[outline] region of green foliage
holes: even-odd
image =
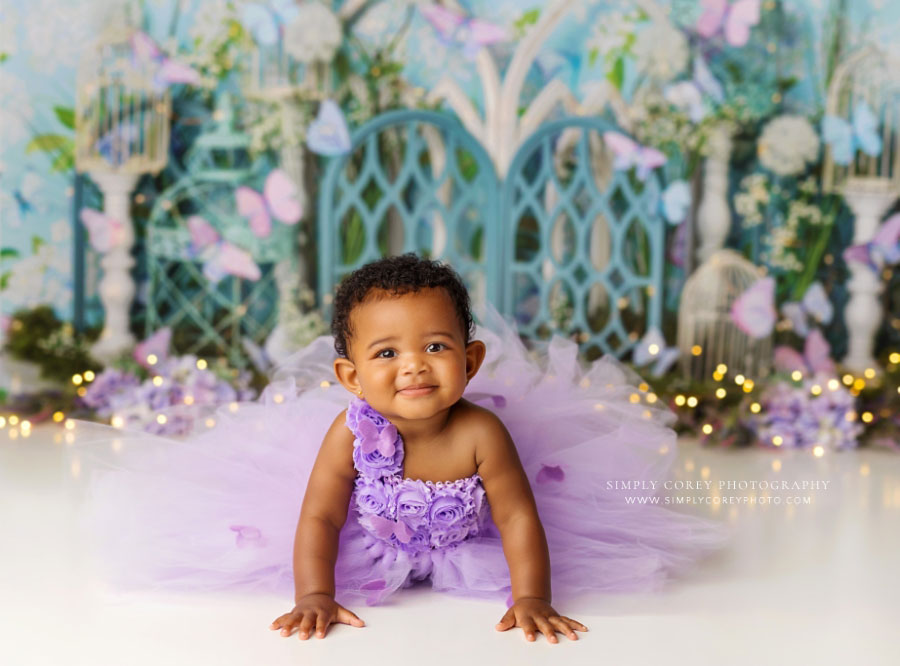
[[[71,376],[89,369],[96,372],[102,369],[102,364],[90,356],[88,344],[99,336],[99,330],[94,330],[82,335],[77,334],[69,323],[61,322],[49,305],[42,305],[30,310],[19,310],[13,314],[5,347],[12,357],[37,364],[40,368],[41,377],[59,381],[68,387]]]
[[[516,37],[521,38],[525,33],[529,27],[536,24],[540,16],[541,9],[538,6],[525,11],[520,17],[513,22],[513,30]]]
[[[58,120],[67,128],[74,131],[75,125],[75,120],[74,109],[71,107],[54,106],[53,110]]]

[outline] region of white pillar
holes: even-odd
[[[109,249],[100,260],[103,275],[99,285],[99,291],[105,314],[104,327],[99,339],[92,349],[92,354],[101,361],[109,362],[130,349],[136,343],[129,329],[129,311],[135,292],[135,286],[130,273],[134,260],[129,253],[134,242],[134,232],[130,214],[130,196],[139,176],[135,174],[113,173],[90,173],[91,177],[104,193],[104,213],[122,223],[124,232],[121,242]]]
[[[850,370],[861,373],[869,368],[879,369],[874,357],[874,338],[883,316],[879,295],[883,289],[881,278],[869,265],[851,260],[848,265],[851,272],[851,278],[848,283],[850,298],[845,311],[845,320],[848,331],[848,352],[842,363]],[[855,215],[853,245],[865,244],[874,238],[882,217],[897,197],[897,193],[886,188],[878,187],[881,183],[869,183],[870,179],[850,179],[843,189],[844,199]]]
[[[732,129],[728,123],[721,123],[712,129],[709,138],[709,152],[705,161],[702,200],[699,206],[697,216],[697,229],[699,237],[699,245],[697,251],[698,263],[702,264],[717,251],[723,248],[731,225],[731,217],[727,199],[728,188],[729,163],[732,150]]]

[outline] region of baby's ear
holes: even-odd
[[[469,343],[466,348],[466,369],[467,381],[471,380],[477,373],[484,360],[486,353],[486,346],[481,340],[474,340]]]
[[[337,379],[347,390],[354,394],[358,394],[361,388],[358,379],[358,374],[354,364],[349,358],[339,357],[334,360],[334,371]]]

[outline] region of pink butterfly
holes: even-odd
[[[80,219],[89,232],[89,242],[95,251],[104,253],[123,243],[126,236],[126,229],[124,224],[102,212],[91,208],[83,208],[80,212]]]
[[[228,274],[254,281],[261,278],[261,270],[252,258],[250,253],[222,239],[220,235],[207,220],[197,215],[189,217],[187,221],[192,240],[193,251],[204,261],[203,274],[211,283],[216,284]]]
[[[833,306],[821,282],[815,281],[808,288],[800,302],[786,302],[781,307],[782,313],[790,319],[794,330],[799,336],[804,337],[809,333],[808,317],[812,317],[817,321],[824,324],[829,324],[833,317]]]
[[[198,72],[189,66],[171,59],[165,55],[154,40],[144,32],[138,31],[131,36],[131,46],[134,59],[141,65],[153,64],[157,65],[153,83],[156,90],[161,91],[170,85],[178,83],[196,85],[200,83],[200,76]]]
[[[397,428],[392,424],[387,425],[380,433],[378,427],[372,422],[365,419],[360,419],[358,427],[360,434],[361,447],[364,454],[369,454],[376,450],[385,458],[391,458],[395,452],[395,445],[398,435]]]
[[[830,346],[819,329],[813,329],[806,338],[802,355],[792,348],[782,345],[775,348],[774,353],[774,362],[776,369],[790,373],[796,370],[814,375],[818,373],[834,373],[835,365],[831,358],[831,351]]]
[[[149,337],[136,345],[133,353],[133,357],[136,362],[143,367],[149,370],[163,361],[168,357],[168,351],[172,336],[172,331],[170,327],[165,327],[158,330]],[[153,364],[149,363],[148,359],[152,354],[157,359]]]
[[[232,525],[228,528],[232,531],[236,532],[235,542],[237,547],[242,549],[251,546],[261,547],[266,545],[266,541],[262,536],[261,531],[257,528],[252,526],[236,525]]]
[[[866,264],[878,273],[886,264],[890,265],[900,262],[900,212],[887,219],[880,227],[872,241],[862,244],[851,246],[844,250],[843,256],[846,263],[857,262]]]
[[[763,338],[770,334],[774,326],[777,314],[774,306],[775,292],[775,282],[773,278],[767,277],[759,280],[745,290],[732,304],[731,315],[732,320],[741,331],[754,338]]]
[[[389,541],[392,537],[396,537],[399,542],[404,544],[408,543],[413,535],[413,531],[402,521],[394,521],[375,515],[369,515],[368,520],[370,529],[375,535],[384,540]]]
[[[760,0],[738,0],[731,4],[726,0],[701,0],[704,10],[696,25],[697,32],[705,38],[710,38],[722,31],[728,44],[735,46],[743,46],[748,42],[751,28],[760,22]]]
[[[437,32],[441,41],[449,46],[453,42],[462,44],[464,56],[468,59],[473,59],[484,46],[503,41],[507,39],[507,34],[504,28],[483,20],[462,15],[436,4],[432,4],[421,7],[422,14]]]
[[[661,166],[667,161],[666,156],[660,151],[653,148],[645,147],[620,133],[611,131],[606,131],[603,136],[606,143],[615,154],[613,167],[618,170],[626,170],[632,167],[637,167],[637,173],[639,180],[644,181],[652,170]]]
[[[285,172],[279,168],[271,171],[266,179],[262,193],[244,185],[236,189],[236,202],[239,215],[249,218],[251,230],[257,237],[266,237],[270,234],[272,225],[271,218],[274,217],[283,223],[289,225],[296,224],[302,217],[302,208],[299,201],[297,188]]]

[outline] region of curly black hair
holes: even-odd
[[[454,305],[464,334],[466,346],[472,340],[475,328],[469,295],[461,278],[455,270],[447,264],[422,258],[413,253],[388,257],[366,264],[349,275],[341,282],[335,293],[331,326],[335,350],[339,356],[346,358],[349,341],[353,333],[350,323],[352,309],[364,301],[371,290],[380,289],[397,296],[430,288],[444,288]]]

